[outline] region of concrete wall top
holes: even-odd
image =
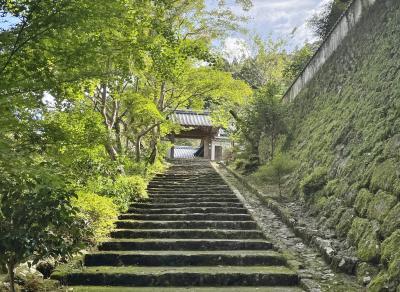
[[[373,6],[377,0],[354,0],[350,5],[346,11],[338,21],[328,36],[324,41],[306,66],[284,95],[283,100],[286,101],[291,101],[295,99],[300,92],[312,79],[329,58],[332,55],[352,29],[359,21],[364,14]]]

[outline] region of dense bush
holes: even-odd
[[[119,176],[113,185],[114,187],[113,192],[110,194],[114,201],[119,207],[126,210],[130,203],[136,200],[140,199],[147,198],[147,184],[143,177],[138,176],[134,175],[135,176]]]
[[[89,192],[79,191],[76,198],[73,201],[73,205],[79,210],[78,215],[85,223],[86,227],[90,232],[85,240],[91,243],[95,243],[100,239],[106,236],[112,228],[118,214],[118,208],[116,204],[114,204],[112,199]]]
[[[128,176],[120,175],[113,179],[108,177],[104,177],[100,176],[93,179],[89,180],[87,186],[83,188],[85,191],[99,194],[110,198],[120,211],[124,211],[128,208],[130,203],[134,201],[139,199],[143,199],[147,197],[147,182],[143,177],[136,175]]]
[[[288,156],[284,154],[278,153],[280,154],[275,155],[274,159],[265,165],[261,166],[255,175],[257,179],[261,181],[278,185],[279,189],[279,194],[282,195],[282,186],[284,181],[284,177],[292,172],[296,168],[297,163]]]
[[[48,177],[52,182],[26,175],[27,180],[16,185],[14,180],[3,180],[0,185],[0,266],[7,266],[12,291],[14,291],[14,278],[15,268],[21,263],[31,260],[35,265],[41,258],[52,257],[68,257],[83,247],[82,241],[88,234],[83,221],[77,217],[78,209],[71,204],[73,193],[66,191],[62,185],[56,186],[57,177]],[[38,167],[37,172],[41,172]]]

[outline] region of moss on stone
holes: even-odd
[[[400,203],[399,203],[391,209],[386,217],[383,222],[382,227],[382,234],[386,237],[396,230],[400,229]]]
[[[325,206],[322,210],[322,215],[327,217],[331,217],[333,214],[341,205],[340,201],[334,196],[327,198],[327,200]]]
[[[380,243],[376,233],[372,231],[371,233],[368,227],[367,230],[362,238],[359,242],[357,248],[357,256],[363,261],[376,263],[379,261],[380,255]]]
[[[353,220],[355,217],[355,213],[353,209],[346,209],[342,214],[342,215],[339,219],[339,221],[336,226],[336,231],[337,235],[341,237],[345,237],[350,229],[352,225]]]
[[[314,169],[312,173],[304,178],[301,183],[301,187],[302,191],[306,198],[310,197],[314,194],[322,189],[325,185],[327,181],[327,172],[326,168],[322,167],[318,167]]]
[[[335,228],[343,214],[346,210],[346,208],[341,206],[342,207],[337,208],[329,218],[328,217],[327,223],[329,227]]]
[[[400,285],[400,254],[398,253],[397,252],[397,256],[395,256],[393,260],[389,263],[388,272],[389,285],[389,289],[393,290],[396,289],[397,286]]]
[[[367,212],[367,216],[372,219],[375,219],[381,222],[383,222],[383,221],[391,209],[393,207],[394,207],[397,202],[397,198],[388,193],[383,191],[379,191],[372,199],[369,204]]]
[[[400,256],[400,230],[396,230],[391,236],[385,239],[382,243],[382,257],[381,259],[384,264],[387,265],[396,257]]]
[[[389,278],[386,272],[387,271],[382,271],[377,275],[379,276],[374,277],[371,282],[368,286],[368,291],[373,292],[375,292],[388,291],[389,283]]]
[[[390,138],[386,144],[384,151],[384,153],[386,157],[395,158],[400,158],[400,134],[397,134]]]
[[[338,179],[334,179],[329,181],[324,188],[324,192],[327,196],[331,196],[334,195],[338,197],[343,197],[349,187],[347,183],[343,180]]]
[[[356,246],[363,236],[370,223],[369,224],[369,220],[362,218],[356,217],[353,221],[350,229],[347,235],[347,238],[350,243]]]
[[[358,192],[355,202],[355,208],[357,212],[358,215],[362,217],[365,217],[367,212],[370,201],[373,199],[373,194],[371,194],[366,188],[362,189]]]
[[[327,197],[323,196],[322,196],[320,197],[316,200],[316,202],[315,207],[319,210],[320,210],[324,209],[328,202],[328,201]]]
[[[365,277],[370,277],[370,279],[374,278],[379,273],[379,269],[375,266],[365,262],[361,262],[357,267],[356,274],[357,282],[362,285],[366,284],[365,283]]]
[[[380,189],[393,193],[398,196],[400,195],[400,170],[398,166],[398,161],[395,159],[388,159],[382,163],[377,166],[374,171],[371,180],[371,186],[374,192]]]
[[[371,221],[367,219],[356,217],[353,222],[347,236],[348,241],[352,244],[357,247],[357,255],[361,260],[369,262],[378,262],[380,255],[380,245],[378,233],[379,231],[379,224],[375,221]]]

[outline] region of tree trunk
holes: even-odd
[[[11,292],[15,292],[15,270],[14,272],[15,264],[11,261],[10,260],[7,264],[9,278],[10,284],[10,290]]]
[[[119,154],[124,155],[125,151],[123,150],[125,150],[122,142],[121,133],[120,123],[117,121],[114,126],[116,138],[116,141]]]
[[[274,158],[275,150],[275,135],[273,131],[271,134],[271,160],[275,159]]]
[[[281,190],[282,188],[281,183],[282,185],[281,178],[280,176],[278,180],[279,195],[281,198],[282,196],[282,191]]]
[[[136,138],[135,152],[136,154],[136,162],[140,162],[140,156],[141,152],[140,147],[141,142],[141,138],[140,136]]]
[[[110,157],[112,161],[116,161],[117,159],[118,154],[114,147],[109,143],[111,142],[108,142],[105,146],[106,150]]]

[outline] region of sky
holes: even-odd
[[[319,11],[330,0],[253,0],[253,7],[249,12],[245,12],[232,0],[230,0],[226,3],[238,14],[247,16],[249,19],[244,25],[250,34],[256,34],[266,40],[271,37],[272,39],[283,38],[288,40],[286,48],[290,51],[300,46],[306,42],[311,42],[316,40],[316,39],[306,21],[314,14]],[[239,33],[235,33],[223,41],[223,50],[229,59],[240,56],[250,54],[246,45],[249,41],[249,37]],[[213,0],[208,0],[211,4]]]

